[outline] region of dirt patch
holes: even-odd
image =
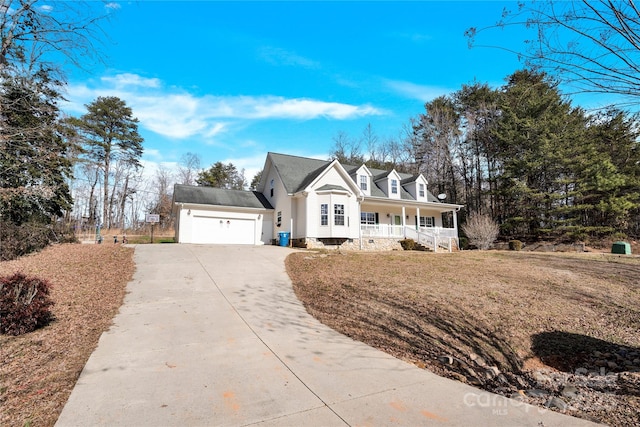
[[[640,400],[635,382],[640,368],[640,258],[597,254],[558,254],[491,251],[470,251],[451,254],[431,254],[407,252],[366,254],[362,253],[296,253],[287,258],[287,265],[296,293],[310,313],[329,326],[349,336],[439,374],[530,403],[549,406],[558,411],[614,425],[637,425],[640,421]]]
[[[131,280],[134,270],[133,249],[117,245],[92,245],[66,244],[50,247],[39,253],[16,260],[0,263],[0,275],[8,275],[17,271],[47,279],[52,282],[51,297],[55,304],[52,309],[55,320],[48,326],[28,334],[16,337],[0,335],[0,426],[50,426],[54,425],[76,382],[88,358],[95,348],[102,332],[108,329],[124,298],[126,284]]]

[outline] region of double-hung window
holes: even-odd
[[[398,181],[394,179],[391,179],[391,193],[394,194],[398,194]]]
[[[321,213],[320,211],[321,226],[327,226],[328,224],[328,204],[321,204]]]
[[[368,190],[368,177],[365,175],[360,175],[360,186],[361,190],[366,191]]]
[[[425,185],[423,184],[419,184],[419,196],[420,198],[424,198],[425,196]]]
[[[376,223],[376,214],[372,212],[361,212],[361,224],[364,225],[375,225]]]
[[[344,226],[345,224],[345,212],[344,205],[342,204],[334,204],[334,225],[339,226]]]
[[[435,225],[435,218],[433,217],[427,217],[421,216],[419,219],[420,228],[421,227],[434,227]]]

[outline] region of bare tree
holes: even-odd
[[[161,229],[169,229],[172,225],[172,220],[171,216],[172,206],[172,191],[175,180],[173,174],[166,168],[160,165],[156,170],[153,180],[152,187],[155,197],[148,206],[148,211],[160,215],[160,224]]]
[[[485,250],[490,248],[496,240],[499,234],[499,226],[489,215],[479,214],[473,214],[468,217],[466,223],[462,226],[462,230],[468,238],[470,243],[478,248],[478,249]]]
[[[98,56],[93,44],[100,30],[98,22],[108,16],[108,13],[96,16],[94,7],[88,2],[68,2],[64,1],[48,2],[37,0],[3,0],[0,4],[0,33],[1,37],[0,54],[0,71],[21,64],[30,70],[40,67],[51,69],[58,69],[59,60],[55,61],[48,56],[52,51],[62,55],[76,66],[80,65],[79,57],[84,61],[89,58]]]
[[[333,138],[334,143],[331,154],[331,159],[337,159],[340,163],[351,164],[360,164],[364,163],[364,157],[361,152],[361,147],[360,142],[349,137],[347,133],[339,130]]]
[[[498,24],[484,28],[470,28],[465,32],[470,46],[480,46],[477,42],[481,33],[493,29],[502,29],[512,26],[531,28],[532,39],[524,41],[526,48],[515,53],[524,60],[527,66],[545,71],[556,76],[579,92],[604,93],[635,97],[640,96],[640,11],[632,0],[620,1],[560,1],[544,0],[519,4],[516,12],[505,10]],[[499,46],[490,46],[508,50]]]
[[[181,158],[177,173],[177,182],[181,184],[188,185],[195,185],[197,176],[202,169],[201,164],[201,159],[200,155],[189,152],[186,152]]]
[[[461,135],[459,127],[460,118],[450,97],[443,96],[435,99],[425,105],[425,113],[420,115],[415,123],[414,132],[416,137],[413,141],[416,145],[415,152],[418,171],[422,173],[429,182],[435,184],[438,193],[449,193],[453,202],[457,201],[457,179],[456,166],[454,161],[455,147]]]

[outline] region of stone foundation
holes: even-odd
[[[325,245],[320,239],[312,238],[306,238],[302,239],[297,239],[293,246],[301,247],[305,247],[308,249],[328,249],[351,250],[374,251],[382,251],[403,250],[402,247],[397,239],[389,238],[378,238],[362,239],[362,248],[360,244],[360,239],[348,239],[339,245]]]

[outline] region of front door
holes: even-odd
[[[398,215],[394,215],[394,225],[399,226],[403,225],[402,224],[402,217]]]

